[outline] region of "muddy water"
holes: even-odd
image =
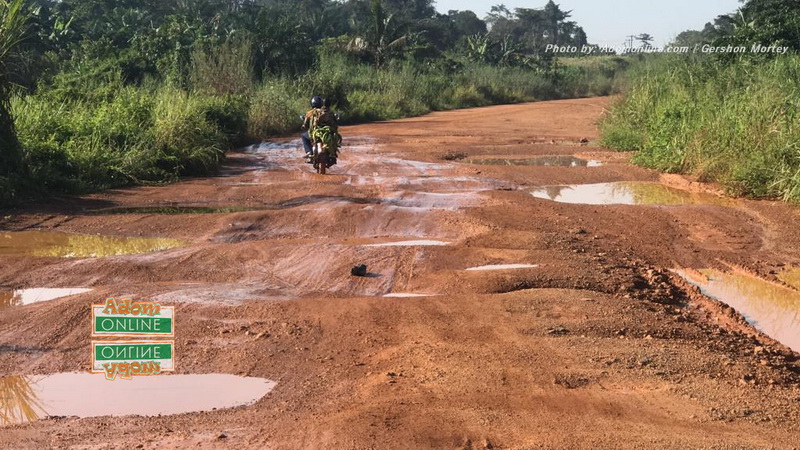
[[[385,298],[419,298],[430,297],[434,295],[432,294],[428,294],[408,293],[392,293],[382,296]]]
[[[468,268],[467,271],[487,271],[508,270],[512,270],[529,269],[538,268],[538,265],[524,264],[502,264],[500,265],[488,265]]]
[[[219,207],[179,206],[148,206],[144,207],[136,207],[114,208],[102,209],[89,211],[90,214],[97,215],[136,214],[182,215],[195,214],[216,214],[255,211],[267,209],[263,207]]]
[[[800,290],[800,268],[791,267],[778,274],[778,278],[789,285],[794,287]]]
[[[61,373],[47,376],[11,376],[0,378],[0,424],[21,423],[52,416],[73,416],[82,417],[141,415],[145,416],[166,415],[229,408],[252,404],[270,392],[277,383],[266,379],[221,374],[187,375],[166,375],[150,377],[136,377],[131,380],[107,381],[103,375],[84,373]]]
[[[535,197],[563,203],[599,205],[619,204],[630,205],[675,205],[706,204],[726,206],[732,206],[736,203],[730,199],[709,194],[690,192],[668,187],[664,185],[655,183],[627,182],[542,187],[530,193]]]
[[[379,243],[375,244],[371,244],[365,245],[368,247],[392,247],[415,246],[446,246],[451,244],[443,241],[431,240],[410,240],[408,241],[402,241]]]
[[[733,273],[727,273],[712,269],[697,270],[678,270],[677,273],[689,282],[699,287],[704,294],[728,304],[744,316],[748,322],[764,333],[796,351],[800,352],[800,292],[748,275]]]
[[[0,255],[75,258],[84,258],[146,253],[165,250],[181,246],[182,242],[174,239],[152,238],[123,238],[89,235],[85,235],[46,231],[27,231],[23,232],[6,232],[0,233]]]
[[[34,289],[10,290],[0,290],[0,309],[12,306],[21,306],[39,302],[54,300],[60,298],[87,292],[93,289],[79,288],[32,288]]]
[[[468,162],[472,164],[485,165],[531,166],[550,167],[602,167],[602,162],[595,160],[588,160],[566,155],[558,155],[556,156],[547,156],[532,158],[501,158],[479,159],[470,159]]]

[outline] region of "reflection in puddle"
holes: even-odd
[[[532,158],[510,159],[471,159],[468,163],[482,165],[499,165],[522,166],[569,167],[599,167],[603,165],[601,161],[583,159],[567,155],[559,155],[557,156],[547,156]]]
[[[600,205],[616,204],[635,205],[673,205],[708,204],[726,206],[731,206],[735,203],[730,199],[704,193],[694,193],[669,187],[656,183],[630,182],[618,182],[616,183],[607,183],[567,186],[550,186],[537,189],[531,193],[535,198],[547,199],[562,203]]]
[[[174,239],[158,238],[124,238],[90,235],[85,235],[46,231],[26,231],[22,232],[8,232],[0,233],[0,255],[48,257],[81,258],[145,253],[165,250],[181,246],[182,242]]]
[[[451,244],[443,241],[429,240],[410,240],[412,241],[407,241],[387,242],[383,243],[371,244],[365,245],[368,247],[384,247],[407,246],[446,246]]]
[[[93,289],[79,288],[34,288],[32,289],[25,289],[9,291],[4,291],[0,290],[0,309],[5,307],[26,305],[34,303],[48,301],[60,298],[83,293],[91,291]]]
[[[504,264],[502,265],[488,265],[469,268],[465,270],[470,271],[482,271],[505,270],[531,269],[540,267],[538,265],[522,264]]]
[[[426,294],[406,293],[390,293],[392,294],[387,294],[382,297],[387,298],[416,298],[429,297],[433,295],[431,294]]]
[[[108,381],[101,375],[85,373],[62,373],[48,376],[14,376],[0,378],[0,424],[25,422],[48,416],[70,416],[85,417],[137,415],[148,416],[174,414],[229,408],[252,404],[271,391],[277,383],[266,379],[221,374],[185,375],[166,375],[151,377],[140,377],[130,380]]]
[[[45,415],[44,410],[33,389],[28,377],[22,376],[8,376],[4,377],[0,377],[0,425],[29,422],[39,419]]]
[[[800,289],[800,268],[791,267],[785,270],[779,274],[778,273],[778,278],[785,283],[798,289]]]
[[[699,287],[704,294],[728,304],[744,316],[749,323],[764,333],[796,351],[800,352],[800,292],[749,275],[725,273],[714,269],[693,270],[685,269],[676,272],[689,282]]]

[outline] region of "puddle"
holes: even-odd
[[[707,204],[725,206],[730,206],[734,204],[733,200],[726,198],[704,193],[694,193],[669,187],[656,183],[634,182],[619,182],[615,183],[607,183],[567,186],[552,186],[540,188],[531,192],[534,197],[551,200],[562,203],[598,205],[620,204],[627,205],[674,205]]]
[[[51,416],[86,417],[139,415],[148,416],[178,414],[236,407],[252,404],[271,391],[277,383],[266,379],[220,374],[163,375],[148,377],[135,377],[131,380],[107,381],[103,375],[84,373],[61,373],[47,376],[10,376],[0,378],[0,424],[22,423]]]
[[[548,156],[532,158],[522,158],[474,159],[467,161],[472,164],[485,165],[533,166],[556,167],[600,167],[604,164],[597,160],[589,160],[567,155],[559,155],[557,156]]]
[[[390,293],[392,294],[387,294],[382,297],[387,298],[415,298],[430,297],[434,295],[430,294],[426,294],[406,293]]]
[[[501,265],[488,265],[469,268],[465,270],[470,271],[482,271],[505,270],[510,270],[529,269],[538,268],[540,265],[520,264],[505,264]]]
[[[451,244],[448,242],[433,240],[411,240],[409,241],[404,241],[390,242],[374,244],[369,244],[365,246],[369,247],[384,247],[407,246],[446,246]]]
[[[87,211],[89,214],[96,215],[133,214],[147,214],[170,215],[193,214],[216,214],[255,211],[266,209],[262,207],[217,207],[175,206],[147,206],[143,207],[129,207],[111,208]]]
[[[263,281],[257,284],[239,283],[200,284],[185,286],[180,289],[157,295],[153,299],[164,304],[189,303],[211,305],[237,306],[251,300],[262,301],[279,301],[292,300],[297,298],[287,294],[286,289],[279,289],[279,286],[268,286]]]
[[[302,146],[302,142],[298,139],[286,142],[264,142],[246,147],[242,150],[246,153],[261,153],[273,151],[298,151]]]
[[[798,289],[800,289],[800,268],[792,267],[785,270],[777,275],[779,279],[785,283]]]
[[[12,306],[21,306],[39,302],[54,300],[60,298],[79,294],[91,291],[93,289],[79,288],[35,288],[31,289],[25,289],[9,291],[0,291],[0,309]]]
[[[25,231],[23,232],[8,232],[0,233],[0,255],[19,256],[83,258],[148,253],[170,249],[184,245],[180,240],[161,238],[123,238],[92,235],[86,235],[47,231]]]
[[[424,210],[457,210],[468,207],[480,205],[481,201],[480,191],[468,192],[420,192],[398,191],[386,195],[384,199],[385,204],[404,208],[408,208]]]
[[[800,292],[748,275],[727,273],[712,269],[704,269],[699,271],[691,270],[678,270],[677,273],[689,282],[699,287],[704,294],[728,304],[744,316],[749,323],[764,333],[800,353]]]

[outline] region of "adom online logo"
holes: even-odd
[[[156,375],[161,373],[174,371],[174,363],[175,311],[174,306],[164,306],[156,302],[134,301],[130,298],[118,299],[112,297],[107,299],[104,305],[92,305],[92,338],[139,338],[134,340],[124,340],[92,341],[92,373],[104,373],[107,380],[114,380],[118,376],[124,379],[130,379],[134,376]]]

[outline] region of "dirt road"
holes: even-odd
[[[85,371],[90,363],[90,305],[110,296],[131,296],[177,306],[176,366],[179,374],[221,373],[266,378],[278,383],[268,395],[247,407],[155,417],[52,418],[0,428],[0,448],[403,448],[800,448],[800,363],[789,349],[758,333],[731,310],[701,294],[669,269],[733,268],[773,281],[782,268],[800,262],[800,234],[796,233],[797,210],[776,202],[737,201],[665,206],[569,204],[534,197],[531,192],[544,186],[659,180],[658,174],[627,164],[628,155],[608,152],[590,143],[598,138],[595,124],[609,100],[590,99],[483,108],[346,128],[344,152],[329,176],[314,175],[301,160],[297,142],[274,142],[231,154],[222,175],[162,186],[121,189],[75,199],[62,199],[0,214],[3,231],[45,230],[109,236],[174,238],[186,245],[159,252],[94,258],[61,258],[0,251],[0,285],[7,288],[84,287],[93,291],[52,301],[5,308],[0,313],[0,375],[29,375]],[[541,155],[577,157],[602,163],[601,167],[516,165],[515,160]],[[698,194],[711,188],[678,177],[660,177],[664,183]],[[351,267],[366,263],[368,277],[351,277]]]

